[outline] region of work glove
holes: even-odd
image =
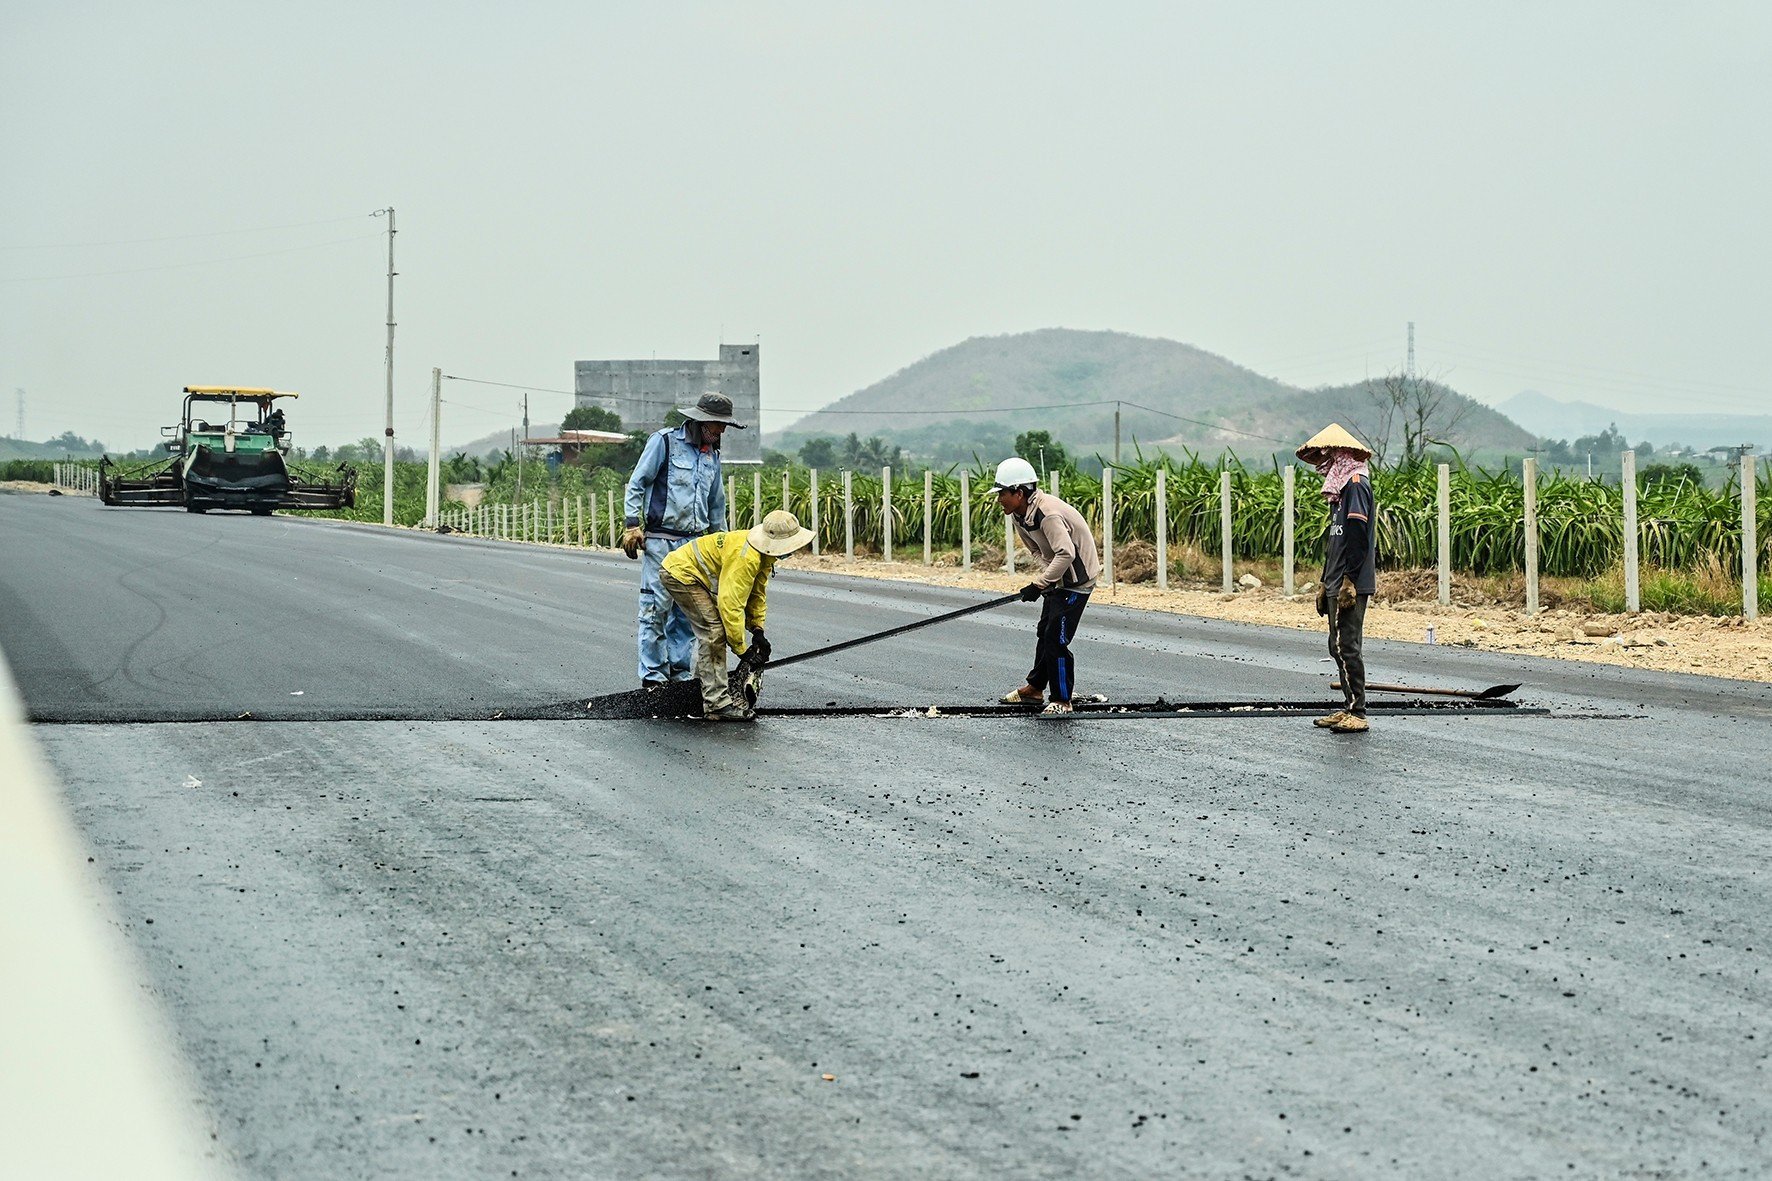
[[[1317,615],[1326,617],[1328,613],[1327,587],[1319,583],[1315,598],[1315,607]]]
[[[1039,599],[1043,592],[1038,583],[1029,583],[1019,590],[1019,599],[1024,602],[1033,602]]]
[[[620,544],[621,548],[629,559],[637,559],[645,538],[645,533],[642,527],[636,525],[627,527],[624,532]]]
[[[1343,579],[1339,587],[1337,595],[1337,607],[1341,610],[1347,610],[1352,608],[1356,605],[1357,597],[1351,579]]]
[[[760,668],[766,664],[770,658],[773,648],[761,629],[751,632],[752,643],[746,654],[753,668]]]

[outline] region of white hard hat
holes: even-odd
[[[1019,457],[1011,457],[1002,461],[997,467],[992,492],[1024,486],[1037,485],[1039,481],[1035,470],[1028,461]]]

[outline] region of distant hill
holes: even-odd
[[[1695,413],[1628,413],[1588,402],[1560,400],[1535,390],[1525,390],[1502,403],[1498,409],[1534,433],[1547,438],[1569,440],[1600,433],[1613,424],[1632,442],[1648,441],[1660,447],[1677,441],[1701,450],[1750,442],[1762,449],[1772,448],[1772,415]]]
[[[488,452],[502,452],[510,448],[514,436],[512,428],[506,428],[462,444],[454,445],[444,445],[441,450],[444,459],[459,453],[482,459]],[[560,423],[548,423],[532,422],[529,429],[529,437],[550,437],[556,435],[560,427]]]
[[[1246,458],[1288,452],[1332,419],[1369,436],[1380,422],[1366,383],[1308,391],[1276,381],[1184,343],[1113,332],[1047,329],[1019,334],[973,338],[938,352],[765,438],[769,445],[790,450],[814,436],[878,435],[917,454],[929,454],[932,437],[966,435],[996,441],[1031,428],[1049,430],[1076,453],[1112,453],[1115,401],[1121,402],[1122,455],[1131,455],[1134,439],[1142,448],[1189,449],[1215,454],[1227,447]],[[1466,412],[1455,442],[1465,453],[1525,450],[1535,438],[1498,412],[1454,394]]]

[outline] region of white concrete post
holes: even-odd
[[[971,512],[969,471],[963,469],[960,475],[962,565],[963,571],[971,571]]]
[[[1222,590],[1225,594],[1234,593],[1233,571],[1231,487],[1231,475],[1228,469],[1221,472],[1220,488],[1221,512]]]
[[[845,560],[851,563],[854,559],[854,529],[852,487],[852,472],[845,469],[843,483],[843,505],[845,548]]]
[[[596,546],[600,544],[599,527],[599,515],[596,495],[593,492],[589,498],[590,517],[589,524],[590,546]]]
[[[891,470],[889,466],[882,468],[882,560],[888,562],[892,561],[892,533]]]
[[[791,467],[786,467],[783,472],[782,479],[782,491],[781,506],[782,510],[791,512]]]
[[[1623,498],[1623,548],[1625,603],[1627,613],[1634,614],[1640,612],[1640,580],[1636,459],[1634,450],[1627,450],[1622,453],[1621,489]]]
[[[730,475],[726,476],[726,520],[725,527],[728,532],[736,529],[736,506],[735,499],[736,489],[735,476]]]
[[[1296,593],[1296,515],[1295,504],[1296,470],[1295,465],[1287,464],[1283,469],[1282,589],[1284,595],[1290,597]]]
[[[1050,492],[1055,498],[1060,496],[1060,474],[1057,469],[1053,469],[1049,474],[1049,478]]]
[[[440,368],[433,368],[433,375],[431,395],[431,434],[427,470],[425,527],[436,528],[441,503],[439,482],[440,468]]]
[[[1539,544],[1536,497],[1537,462],[1535,458],[1526,458],[1523,464],[1526,602],[1525,608],[1527,615],[1535,615],[1539,608]]]
[[[924,546],[923,563],[927,566],[932,565],[932,538],[931,525],[932,521],[933,479],[932,470],[925,469],[923,509],[923,536]]]
[[[1157,572],[1156,577],[1159,591],[1168,589],[1168,516],[1166,480],[1166,465],[1159,465],[1155,477],[1156,514],[1155,519]]]
[[[553,543],[554,533],[554,502],[551,496],[546,506],[546,535],[544,539],[549,544]]]
[[[809,469],[809,490],[810,528],[813,534],[811,545],[811,554],[815,557],[819,556],[821,551],[820,528],[820,510],[817,468]]]
[[[762,520],[761,475],[761,470],[759,469],[753,472],[752,506],[752,528],[760,525]]]
[[[621,518],[617,516],[615,504],[615,492],[609,489],[606,493],[605,501],[606,513],[609,524],[610,542],[610,547],[614,548],[619,539]]]
[[[1110,590],[1114,585],[1114,565],[1113,561],[1114,539],[1113,467],[1104,467],[1102,475],[1103,579]]]
[[[1013,519],[1007,512],[1004,517],[1005,525],[1005,558],[1004,571],[1011,573],[1015,572],[1015,536]]]
[[[1742,549],[1743,615],[1745,621],[1754,621],[1757,617],[1758,551],[1756,509],[1757,483],[1757,459],[1752,453],[1744,449],[1740,459],[1742,530]]]
[[[1437,464],[1437,519],[1438,585],[1437,602],[1442,606],[1450,606],[1451,558],[1450,510],[1450,489],[1449,464]]]

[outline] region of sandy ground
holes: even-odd
[[[1772,619],[1690,617],[1667,614],[1597,615],[1560,609],[1542,610],[1536,617],[1501,605],[1440,607],[1431,597],[1423,600],[1385,595],[1383,583],[1432,583],[1427,578],[1386,575],[1366,617],[1367,636],[1422,642],[1431,626],[1437,642],[1493,651],[1772,683]],[[1226,597],[1215,589],[1177,588],[1161,591],[1152,583],[1097,588],[1095,603],[1322,632],[1311,593],[1288,598],[1274,588],[1250,588]],[[794,568],[866,577],[921,582],[1005,593],[1024,585],[1028,576],[908,562],[798,555],[792,559]]]
[[[47,494],[54,488],[53,484],[30,481],[16,480],[12,481],[0,481],[0,493],[20,493]]]

